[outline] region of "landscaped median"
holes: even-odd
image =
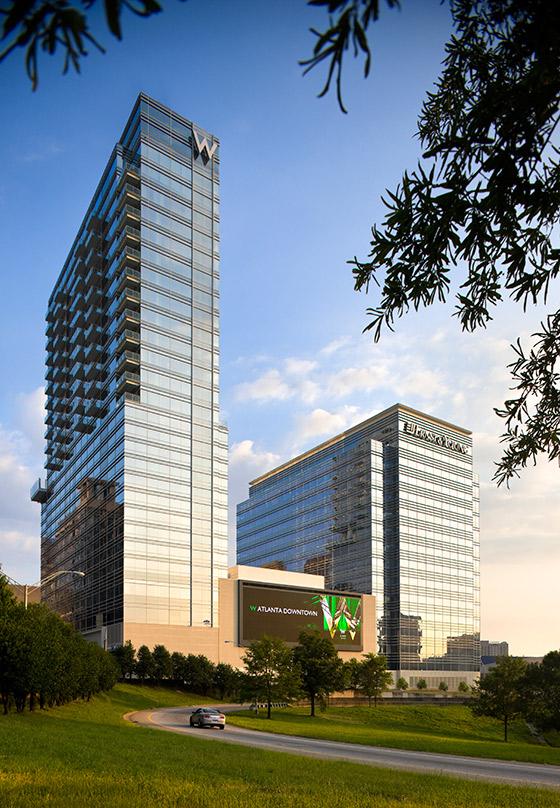
[[[260,808],[274,804],[289,808],[314,808],[328,804],[329,808],[449,808],[488,808],[560,808],[560,793],[549,790],[480,783],[439,776],[395,771],[336,761],[323,761],[206,740],[203,733],[185,736],[140,727],[123,720],[125,712],[185,704],[185,724],[190,705],[201,703],[201,698],[172,690],[121,684],[109,693],[86,702],[77,702],[47,711],[0,717],[0,805],[18,808],[22,806],[120,806],[195,807],[219,804],[223,808]],[[265,728],[281,725],[276,717]]]
[[[358,706],[331,707],[311,718],[307,707],[296,707],[274,710],[270,721],[261,712],[257,717],[252,711],[242,711],[228,716],[229,723],[248,729],[319,739],[411,750],[491,758],[506,760],[560,765],[560,737],[553,738],[551,733],[548,738],[556,747],[540,743],[533,737],[523,720],[512,723],[509,742],[504,743],[501,723],[493,719],[473,716],[469,708],[462,705],[406,705],[380,704],[376,707]]]

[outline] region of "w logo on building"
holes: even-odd
[[[200,139],[193,127],[193,134],[197,151],[200,156],[206,155],[206,159],[208,160],[212,159],[218,144],[215,142],[210,146],[205,136]]]

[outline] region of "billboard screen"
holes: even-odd
[[[240,582],[239,601],[239,644],[245,646],[265,635],[279,637],[289,644],[297,644],[300,631],[309,628],[317,629],[332,639],[337,650],[362,651],[362,599],[361,595],[280,587]]]

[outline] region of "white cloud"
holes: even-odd
[[[229,454],[229,513],[228,517],[229,553],[228,564],[236,564],[236,548],[235,544],[236,528],[236,504],[247,498],[249,482],[265,472],[277,466],[281,461],[281,457],[273,452],[260,450],[255,447],[254,441],[246,439],[235,443],[231,446]]]
[[[279,462],[279,455],[272,452],[262,451],[256,451],[254,441],[250,440],[243,440],[232,445],[229,454],[230,467],[235,467],[241,465],[253,469],[258,473],[271,467]]]
[[[239,401],[255,401],[260,402],[276,400],[282,401],[291,397],[294,393],[294,389],[285,382],[277,369],[271,369],[260,376],[252,382],[245,382],[238,385],[235,390],[236,399]]]
[[[316,408],[309,413],[298,418],[296,422],[296,428],[294,437],[296,446],[304,445],[312,439],[333,437],[337,434],[369,417],[356,406],[346,405],[340,409],[332,412],[322,408]]]
[[[315,361],[290,357],[284,361],[285,370],[287,374],[299,376],[308,374],[312,371],[317,368],[317,362]]]
[[[327,391],[332,396],[341,398],[346,397],[355,392],[370,392],[385,386],[389,383],[390,377],[389,368],[387,363],[383,361],[377,364],[370,366],[345,368],[332,375],[328,380],[327,385]]]
[[[342,337],[335,339],[331,341],[321,349],[320,354],[326,356],[330,356],[349,344],[351,342],[351,338],[348,336],[342,336]]]
[[[17,417],[17,424],[20,430],[28,437],[32,444],[32,448],[38,455],[42,455],[44,448],[45,415],[46,397],[44,387],[40,386],[30,393],[23,393],[18,395],[16,399],[18,407]]]
[[[42,457],[33,450],[33,442],[19,430],[9,431],[0,426],[0,561],[5,572],[17,580],[26,581],[35,580],[38,576],[38,565],[40,545],[40,508],[29,500],[29,490],[34,480],[38,477],[42,467]]]
[[[448,387],[445,381],[444,375],[439,371],[431,370],[424,367],[419,367],[416,369],[409,369],[403,368],[403,374],[395,377],[392,383],[392,387],[399,398],[414,395],[426,399],[440,398],[448,393]]]

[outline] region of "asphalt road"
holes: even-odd
[[[226,730],[189,728],[189,716],[194,708],[182,707],[143,711],[127,714],[126,719],[144,726],[221,742],[246,745],[257,748],[327,759],[335,759],[387,768],[429,773],[436,773],[465,778],[519,785],[527,785],[560,789],[560,766],[514,762],[443,754],[411,751],[290,736],[250,730],[227,724]],[[240,709],[238,705],[223,705],[219,709],[226,712]]]

